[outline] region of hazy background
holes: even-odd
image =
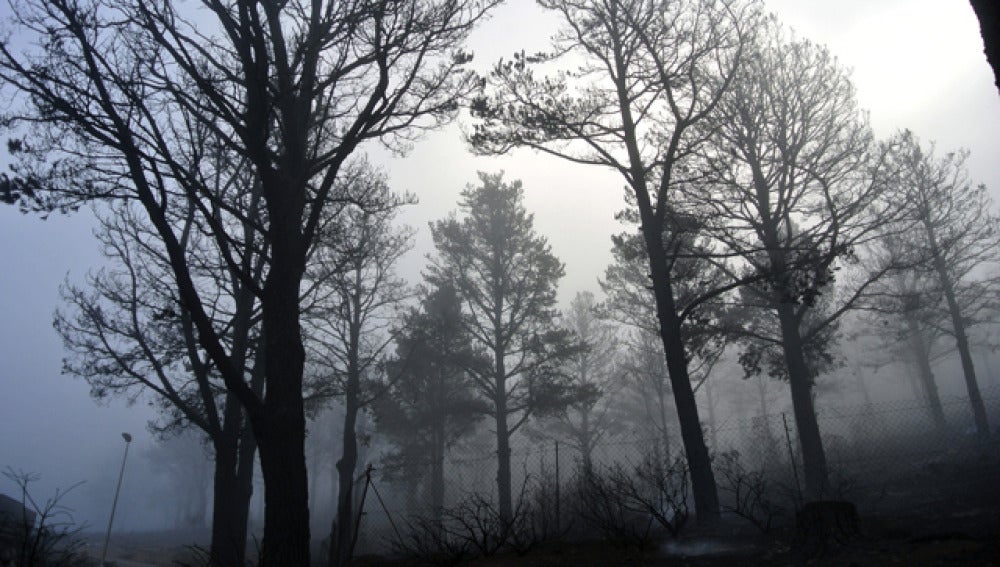
[[[53,215],[47,220],[20,214],[13,207],[0,207],[0,468],[38,472],[43,477],[34,486],[35,497],[49,498],[55,489],[86,481],[66,500],[78,519],[104,529],[124,446],[120,433],[128,430],[134,437],[115,527],[123,530],[163,526],[170,518],[155,506],[162,493],[139,491],[158,475],[146,455],[154,441],[145,424],[154,415],[142,400],[130,407],[120,400],[97,406],[83,380],[61,374],[62,345],[50,322],[58,303],[58,287],[66,278],[79,282],[87,271],[103,261],[92,234],[91,214],[85,211],[69,216]],[[968,163],[972,179],[990,186],[995,201],[1000,199],[1000,171],[995,162],[1000,153],[1000,99],[984,56],[977,22],[968,2],[948,0],[768,0],[767,5],[801,36],[825,44],[852,70],[861,106],[869,110],[876,134],[883,138],[904,127],[926,140],[936,140],[939,152],[968,147],[972,153]],[[403,274],[415,284],[431,247],[427,224],[455,209],[460,189],[476,180],[476,170],[505,170],[508,177],[524,180],[527,208],[536,214],[536,231],[548,238],[555,253],[567,266],[559,291],[564,306],[577,291],[599,291],[596,280],[610,260],[610,233],[621,230],[612,217],[622,206],[622,182],[603,170],[567,165],[523,150],[501,159],[470,156],[460,136],[463,121],[422,139],[404,159],[369,147],[373,160],[387,168],[393,188],[415,194],[421,201],[406,212],[402,221],[418,229],[415,248],[402,265]],[[510,0],[472,36],[477,65],[484,70],[514,50],[544,50],[555,22],[528,0]],[[13,494],[13,485],[0,477],[0,492]]]

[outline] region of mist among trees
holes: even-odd
[[[538,0],[559,25],[546,51],[515,53],[476,72],[465,42],[500,1],[454,0],[200,3],[25,0],[12,4],[5,21],[18,32],[0,41],[0,89],[12,101],[2,115],[11,169],[0,177],[0,200],[34,216],[93,209],[105,267],[65,282],[52,324],[64,344],[63,372],[86,382],[94,399],[123,398],[155,406],[158,448],[146,455],[169,485],[172,527],[208,531],[202,562],[212,565],[346,565],[367,552],[450,565],[500,553],[529,554],[554,541],[606,541],[618,555],[740,524],[809,557],[856,537],[857,518],[924,514],[898,487],[965,483],[977,490],[996,469],[1000,395],[990,369],[1000,317],[1000,217],[987,189],[969,178],[966,150],[939,147],[907,129],[879,139],[859,101],[849,72],[826,47],[797,36],[756,0]],[[375,156],[409,152],[429,132],[457,122],[467,151],[603,172],[615,180],[601,190],[622,195],[608,263],[583,291],[561,287],[567,268],[537,225],[525,195],[547,192],[571,202],[575,188],[522,183],[517,169],[481,171],[428,226],[406,226],[405,212],[422,198],[390,178]],[[1000,504],[999,494],[970,490],[948,498],[958,514],[973,495]],[[430,248],[417,271],[408,268],[419,234],[429,234]]]

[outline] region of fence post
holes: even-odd
[[[793,448],[790,436],[790,432],[786,416],[786,415],[783,411],[782,416],[786,438],[786,441],[796,488],[796,494],[798,502],[796,503],[799,508],[803,505],[802,498],[802,492],[799,480],[797,465],[795,460]]]

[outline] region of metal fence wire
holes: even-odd
[[[983,399],[994,435],[987,446],[977,439],[969,399],[955,397],[941,400],[945,423],[936,420],[928,404],[918,401],[892,401],[853,406],[818,408],[817,413],[830,476],[831,498],[846,498],[855,502],[863,513],[919,513],[922,507],[940,506],[942,501],[974,504],[976,482],[993,482],[1000,450],[1000,391],[986,391]],[[724,423],[706,432],[722,500],[726,499],[725,479],[718,469],[737,461],[744,470],[760,473],[778,491],[793,492],[802,477],[802,461],[792,414],[773,414]],[[379,497],[365,499],[359,528],[357,553],[382,553],[390,551],[415,520],[433,515],[430,497],[431,462],[375,464],[372,483]],[[515,502],[544,492],[560,527],[574,524],[573,487],[583,471],[581,454],[565,442],[554,439],[532,442],[517,438],[511,452],[512,491]],[[497,460],[494,452],[466,452],[444,459],[444,508],[455,507],[472,497],[495,504],[497,496]],[[591,454],[592,470],[630,470],[651,458],[670,460],[681,447],[678,432],[670,439],[620,435],[595,445]],[[665,456],[663,447],[672,448],[674,454]]]

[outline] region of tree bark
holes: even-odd
[[[310,565],[308,495],[307,474],[305,465],[304,442],[304,414],[301,426],[296,426],[297,419],[293,416],[282,415],[276,416],[272,415],[268,421],[271,425],[263,434],[256,432],[265,487],[265,502],[264,535],[261,554],[261,566]]]
[[[828,490],[828,480],[826,460],[812,396],[813,374],[805,360],[803,342],[800,334],[798,318],[794,315],[794,303],[783,302],[779,296],[775,301],[779,302],[777,308],[782,338],[782,346],[789,378],[793,408],[802,454],[807,499],[820,500],[825,496]]]
[[[342,437],[342,454],[336,465],[338,473],[338,488],[337,511],[331,530],[330,541],[331,541],[329,563],[330,567],[343,567],[350,561],[353,551],[353,536],[357,528],[354,524],[354,475],[357,467],[358,453],[357,435],[356,431],[360,397],[360,357],[359,353],[361,329],[359,303],[356,295],[352,299],[352,319],[348,340],[347,380],[345,390],[345,413]]]
[[[930,354],[923,334],[920,329],[919,324],[911,313],[907,313],[905,317],[910,335],[911,345],[918,368],[918,373],[923,394],[928,405],[936,426],[939,430],[946,428],[946,422],[937,386],[930,362]]]
[[[242,502],[240,486],[238,480],[239,456],[239,439],[242,422],[242,407],[231,393],[226,398],[226,404],[223,431],[213,438],[213,446],[215,454],[214,489],[210,552],[211,565],[244,565],[246,534],[246,513],[242,514],[241,523],[241,507],[245,509],[249,504],[249,500]]]
[[[330,538],[331,542],[329,564],[333,567],[341,567],[347,564],[351,557],[353,534],[356,528],[353,524],[353,505],[354,475],[357,465],[357,440],[355,431],[357,416],[357,400],[347,400],[345,415],[343,438],[343,453],[336,466],[338,473],[338,488],[337,511],[332,527]]]
[[[956,297],[953,280],[949,271],[937,240],[937,235],[929,219],[929,215],[924,215],[924,224],[935,268],[939,278],[946,300],[953,327],[953,331],[963,370],[964,377],[974,418],[978,438],[983,442],[987,442],[990,438],[989,426],[985,408],[978,385],[967,337],[964,317]]]
[[[433,442],[430,485],[430,497],[432,513],[436,523],[440,525],[444,503],[444,464],[445,438],[443,418],[442,416],[435,424],[433,435]]]
[[[513,519],[511,465],[510,433],[508,429],[506,401],[503,397],[497,400],[496,417],[496,428],[498,467],[497,474],[498,502],[498,509],[501,520],[510,523]],[[498,378],[497,383],[498,391],[502,394],[505,390],[505,381]]]
[[[300,191],[297,199],[291,185],[266,178],[263,184],[270,223],[268,236],[272,246],[271,265],[264,284],[261,298],[264,365],[267,384],[262,415],[251,415],[265,486],[265,524],[261,555],[261,566],[310,566],[310,530],[308,500],[308,485],[304,446],[306,425],[302,391],[305,354],[300,324],[299,289],[305,266],[305,247],[302,242],[301,224],[304,196]]]
[[[593,470],[592,456],[594,447],[593,435],[591,431],[590,418],[590,410],[583,410],[581,417],[581,425],[580,444],[582,463],[584,473],[589,476]]]
[[[971,0],[971,4],[976,14],[980,24],[981,35],[983,39],[986,58],[994,73],[996,87],[1000,90],[1000,5],[994,0]]]
[[[676,310],[669,270],[663,253],[662,228],[644,217],[642,228],[647,247],[658,317],[670,381],[679,419],[682,439],[690,472],[697,519],[703,523],[715,523],[720,516],[718,493],[710,458],[701,427],[697,404],[690,381],[685,350],[681,337],[681,322]]]

